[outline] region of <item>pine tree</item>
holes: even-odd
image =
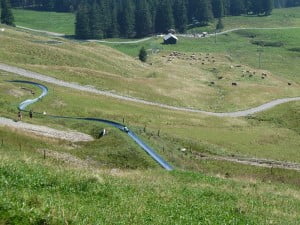
[[[107,37],[111,38],[116,37],[120,36],[119,35],[118,18],[117,19],[118,12],[117,5],[115,0],[110,0],[110,6],[109,10],[110,14],[110,23],[108,25],[107,33]]]
[[[186,31],[187,25],[187,13],[186,4],[184,0],[175,0],[174,7],[174,20],[176,29],[180,32],[183,33]]]
[[[224,25],[222,21],[222,18],[220,18],[219,17],[218,22],[216,26],[216,30],[219,31],[224,29]]]
[[[136,29],[136,35],[137,37],[141,37],[146,36],[151,33],[151,29],[152,25],[151,22],[151,18],[148,4],[146,0],[138,0],[136,8],[136,15],[135,19]]]
[[[262,3],[262,9],[263,13],[267,16],[270,15],[274,6],[274,4],[273,0],[264,0]]]
[[[139,52],[139,57],[140,61],[145,62],[147,61],[147,53],[144,47],[142,47]]]
[[[236,16],[240,15],[246,11],[244,1],[242,0],[231,0],[230,3],[230,14]],[[257,0],[253,0],[255,1]]]
[[[263,0],[251,0],[252,10],[250,10],[254,13],[252,14],[260,14],[264,11],[262,11],[263,5]]]
[[[99,4],[95,1],[94,2],[89,13],[89,30],[90,28],[89,38],[94,39],[99,39],[103,38],[103,25],[101,19],[101,12]]]
[[[90,31],[89,16],[89,12],[88,5],[86,1],[83,2],[83,3],[79,5],[76,15],[75,30],[75,35],[77,39],[88,39],[90,35]]]
[[[1,2],[1,23],[11,26],[15,26],[14,22],[14,18],[11,8],[10,1],[8,0],[0,0]]]
[[[172,9],[171,4],[169,0],[161,0],[157,8],[155,23],[155,31],[159,33],[165,33],[170,29],[174,27],[174,21]]]
[[[125,0],[123,1],[122,2],[122,10],[120,14],[119,20],[120,28],[120,32],[123,37],[132,37],[134,34],[134,27],[135,29],[134,21],[135,23],[134,16],[134,10],[132,0]]]
[[[211,2],[208,0],[199,0],[198,7],[196,11],[196,15],[195,16],[198,21],[203,25],[207,25],[209,21],[213,18],[212,7]]]
[[[224,16],[224,7],[223,0],[212,0],[212,4],[213,14],[215,18],[220,18]]]

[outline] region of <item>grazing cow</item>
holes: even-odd
[[[289,82],[288,81],[288,85],[291,86],[293,84]]]
[[[236,82],[232,82],[232,86],[237,86],[237,83]]]
[[[214,85],[216,83],[212,81],[212,82],[209,83],[212,85]]]
[[[219,81],[220,80],[224,78],[221,76],[218,77]]]

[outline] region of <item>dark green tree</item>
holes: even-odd
[[[0,0],[1,2],[1,23],[11,26],[15,26],[14,21],[14,17],[11,9],[10,0]]]
[[[137,2],[135,20],[136,32],[136,36],[139,37],[143,37],[149,35],[151,32],[152,25],[151,21],[151,17],[148,4],[146,0],[138,0]]]
[[[180,32],[183,33],[185,32],[187,28],[187,24],[188,20],[187,15],[186,2],[183,0],[175,0],[174,5],[174,20],[176,29]]]
[[[251,0],[251,8],[252,6],[251,10],[253,14],[260,14],[264,11],[262,11],[263,5],[263,0]]]
[[[215,18],[220,18],[224,16],[224,7],[223,0],[212,0],[212,6],[213,14]]]
[[[89,12],[88,5],[86,1],[83,1],[79,6],[76,14],[75,31],[75,35],[77,39],[88,39],[90,36],[90,29],[89,16]]]
[[[196,23],[200,25],[207,25],[210,20],[212,20],[213,16],[212,9],[211,1],[209,0],[189,0],[189,18],[190,22],[195,24]]]
[[[102,14],[99,4],[95,1],[94,2],[89,13],[89,31],[90,29],[89,38],[92,39],[99,39],[103,38],[103,28]]]
[[[223,30],[224,29],[224,25],[221,17],[220,19],[219,17],[218,22],[216,26],[216,30],[219,31]]]
[[[118,17],[118,10],[117,5],[115,0],[110,0],[110,6],[109,10],[110,14],[110,23],[108,23],[107,36],[107,37],[111,38],[120,36],[119,35]]]
[[[135,33],[134,31],[135,27],[134,8],[132,0],[123,0],[122,3],[122,10],[119,17],[120,31],[121,35],[124,37],[133,37],[134,33]]]
[[[171,4],[169,0],[161,0],[158,6],[157,5],[157,9],[155,21],[155,31],[159,33],[166,33],[169,29],[174,28],[174,21],[172,9]]]
[[[243,3],[246,3],[242,0],[231,0],[230,3],[230,14],[236,16],[241,15],[241,14],[246,12],[245,4]],[[261,0],[257,0],[259,1]]]
[[[139,57],[140,61],[145,62],[147,61],[147,53],[144,47],[142,47],[139,52]]]
[[[274,4],[273,0],[264,0],[262,3],[262,11],[266,16],[270,15],[273,9],[274,5]]]

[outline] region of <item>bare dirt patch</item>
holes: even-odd
[[[45,126],[35,125],[27,123],[20,121],[16,122],[10,119],[0,117],[0,126],[8,127],[20,130],[34,134],[38,136],[42,136],[52,138],[65,140],[73,142],[84,142],[93,141],[93,138],[89,135],[75,131],[63,131],[51,128]]]

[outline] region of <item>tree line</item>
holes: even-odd
[[[273,0],[81,0],[77,6],[76,15],[75,34],[78,39],[93,39],[119,37],[143,37],[155,33],[164,33],[171,29],[175,29],[181,33],[185,32],[188,27],[207,25],[214,18],[221,18],[226,15],[240,15],[245,13],[257,15],[270,15],[273,8]]]
[[[183,33],[189,28],[195,26],[202,26],[207,24],[215,18],[221,18],[228,15],[239,15],[243,14],[262,15],[270,15],[274,6],[280,7],[300,5],[300,0],[0,0],[1,2],[5,2],[13,7],[19,7],[50,11],[67,12],[74,12],[76,15],[75,34],[78,39],[96,39],[118,37],[123,37],[127,38],[134,37],[143,37],[155,33],[163,33],[172,28],[179,32]]]
[[[14,21],[14,17],[11,8],[10,1],[8,0],[0,0],[0,6],[1,10],[0,21],[3,25],[4,24],[11,26],[15,26]]]
[[[72,12],[76,11],[79,5],[82,0],[10,0],[11,2],[12,7],[18,7],[27,8],[31,8],[39,10],[51,11],[64,12]],[[300,6],[300,0],[273,0],[275,8],[289,7]],[[227,0],[223,0],[224,4],[224,6],[225,4],[228,12],[228,6],[237,4],[237,8],[244,7],[249,7],[248,3],[252,4],[253,1],[249,0],[241,0],[235,1]],[[256,0],[258,4],[264,0]]]

